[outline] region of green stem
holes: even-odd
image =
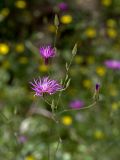
[[[54,160],[56,159],[57,152],[59,148],[61,142],[61,138],[59,137],[57,145],[54,156]]]
[[[58,27],[56,27],[55,35],[54,42],[54,47],[56,47],[57,36],[58,32]]]
[[[43,95],[42,99],[43,97],[44,102],[51,106],[51,103],[46,99],[45,98]]]
[[[87,109],[88,109],[96,105],[97,102],[96,101],[90,105],[89,106],[77,109],[67,109],[60,112],[57,113],[60,114],[61,114],[65,112],[76,111]]]
[[[65,77],[63,83],[63,87],[65,87],[66,77],[67,76],[71,65],[74,57],[74,54],[71,59],[67,69],[66,72]],[[62,96],[62,92],[65,90],[61,90],[63,91],[59,91],[61,92],[59,93],[57,102],[56,107],[57,109],[61,96]]]

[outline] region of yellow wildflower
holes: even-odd
[[[92,38],[96,37],[96,29],[92,27],[90,27],[86,29],[85,34],[88,38]]]
[[[71,23],[73,19],[71,15],[63,15],[60,19],[60,20],[63,24],[67,24]]]
[[[35,157],[31,155],[29,155],[24,159],[27,160],[35,160]]]
[[[47,65],[43,64],[38,67],[38,68],[40,72],[46,72],[50,69],[49,68]]]
[[[116,27],[116,21],[113,19],[108,19],[106,23],[108,27]]]
[[[94,133],[94,137],[99,140],[99,139],[103,139],[105,135],[104,134],[101,130],[96,130]]]
[[[25,49],[24,44],[20,43],[19,43],[17,44],[16,44],[15,48],[16,52],[20,53],[24,52]]]
[[[8,45],[4,43],[0,43],[0,54],[4,55],[8,54],[9,50],[9,46]]]
[[[19,61],[21,64],[25,64],[28,63],[28,58],[26,57],[21,57],[19,60]]]
[[[77,74],[77,70],[75,68],[71,68],[69,72],[70,72],[71,76],[75,76]]]
[[[102,5],[106,6],[107,7],[111,5],[112,4],[112,0],[101,0]]]
[[[83,86],[88,89],[90,89],[92,85],[91,80],[87,79],[83,80]]]
[[[7,17],[8,16],[10,12],[9,8],[3,8],[0,13],[2,16]]]
[[[25,8],[27,4],[26,5],[26,1],[22,0],[18,0],[15,2],[15,6],[18,8],[23,9]]]
[[[106,70],[105,67],[100,66],[96,68],[96,73],[100,76],[104,76],[106,74]]]
[[[107,30],[107,34],[110,38],[114,38],[113,39],[117,37],[117,30],[113,28],[108,28]]]
[[[2,64],[3,68],[9,69],[7,68],[10,68],[10,62],[7,60],[5,60],[5,62],[4,60]]]
[[[74,61],[78,64],[82,63],[83,61],[83,57],[78,55],[76,55],[74,59]]]
[[[113,103],[112,104],[112,110],[115,111],[119,108],[119,104],[115,102]]]
[[[109,95],[110,95],[114,97],[118,95],[118,92],[115,86],[116,85],[110,85],[109,87],[108,85]]]
[[[49,25],[48,28],[49,31],[54,33],[56,30],[56,29],[54,25]]]
[[[70,116],[63,116],[62,119],[62,123],[67,126],[71,125],[73,120],[72,121],[72,117]]]
[[[89,64],[93,64],[95,60],[93,56],[89,56],[88,58],[87,56],[87,61]]]

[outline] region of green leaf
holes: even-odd
[[[66,84],[66,88],[68,88],[70,84],[71,79],[69,78]]]
[[[59,20],[57,15],[56,13],[54,20],[54,24],[58,29],[59,24]]]
[[[73,48],[72,53],[72,55],[76,55],[77,51],[77,43],[76,43]]]

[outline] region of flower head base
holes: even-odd
[[[48,93],[46,94],[50,94],[50,95],[55,93],[63,88],[56,80],[49,79],[49,77],[43,77],[45,78],[40,79],[42,78],[38,78],[37,80],[34,80],[34,83],[30,82],[30,83],[32,86],[32,88],[35,92],[35,96],[43,96],[43,94]]]
[[[100,84],[96,83],[95,87],[95,91],[93,97],[93,99],[97,102],[99,100],[99,96]]]
[[[40,49],[40,53],[43,58],[44,58],[45,62],[45,64],[48,64],[49,58],[54,57],[56,53],[55,48],[53,48],[49,45],[47,46],[41,47]]]
[[[74,100],[70,102],[70,107],[74,109],[78,109],[84,106],[84,102],[80,100]]]
[[[118,60],[109,60],[105,61],[105,64],[107,68],[116,69],[120,69],[120,61]]]
[[[96,92],[98,92],[100,88],[100,84],[97,83],[96,86],[95,90],[96,88]]]
[[[68,8],[68,7],[67,3],[63,2],[62,2],[58,4],[59,9],[63,11],[67,10]]]

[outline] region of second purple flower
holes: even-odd
[[[50,58],[54,57],[56,55],[56,51],[54,47],[53,49],[49,44],[48,46],[44,46],[40,48],[40,54],[44,59],[46,66],[48,63]]]

